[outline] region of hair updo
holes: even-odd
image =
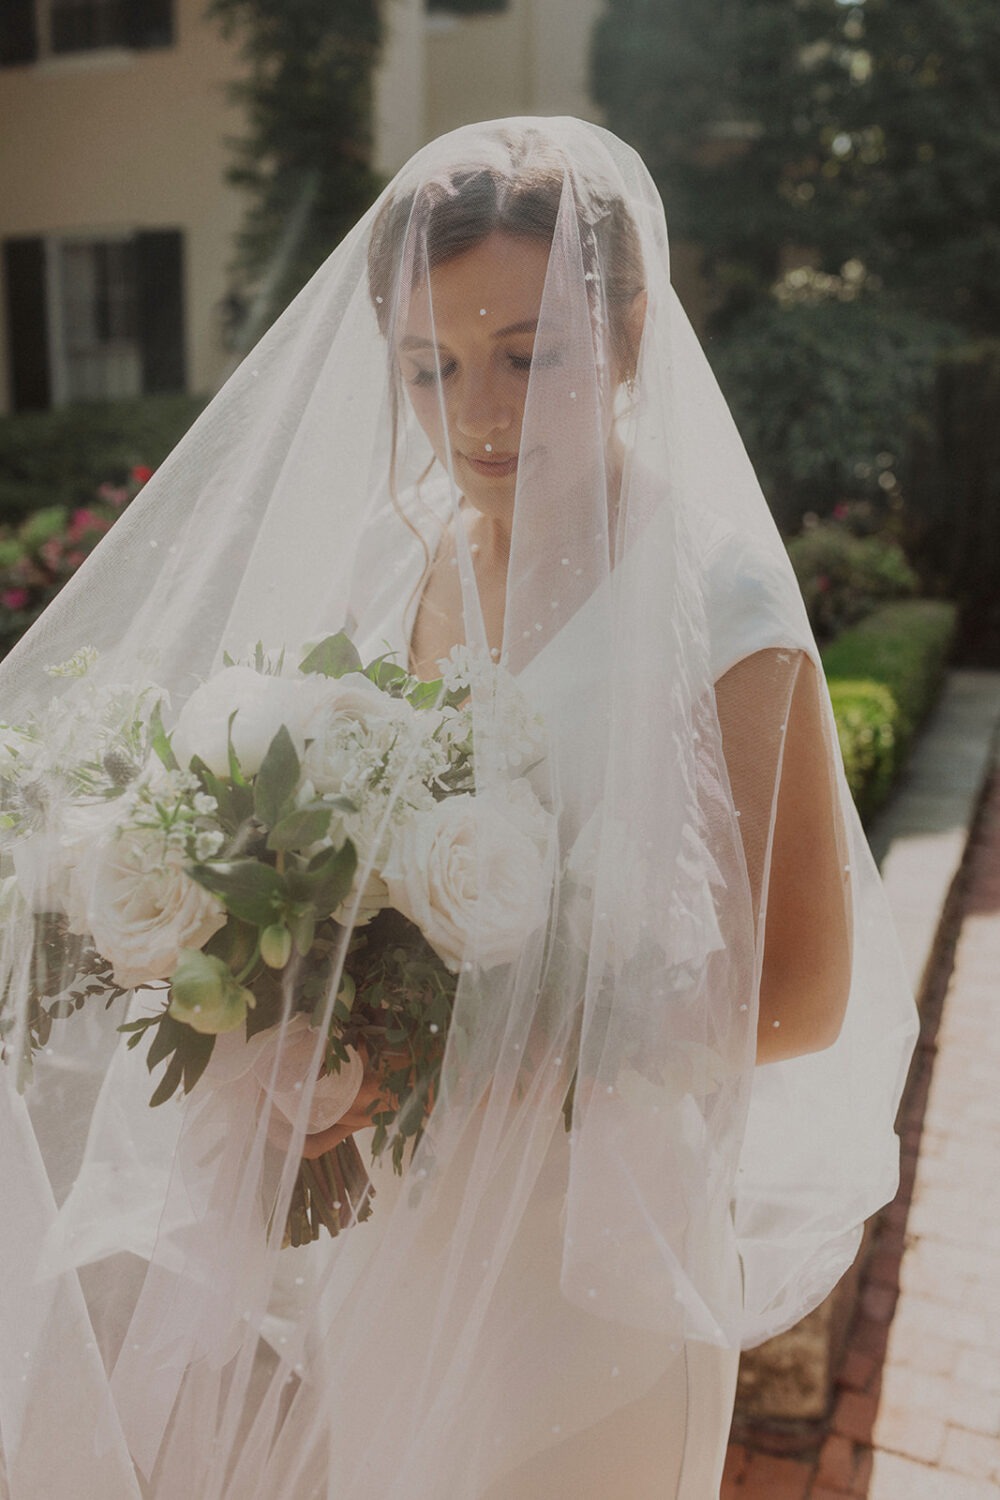
[[[571,167],[565,157],[548,147],[533,130],[518,134],[506,132],[495,141],[503,159],[476,166],[464,165],[430,177],[418,187],[386,201],[376,219],[368,244],[368,288],[382,335],[388,337],[399,272],[405,261],[407,240],[426,247],[426,263],[432,269],[473,249],[495,232],[552,244],[567,182],[574,197],[583,266],[595,299],[599,287],[605,303],[611,351],[625,379],[635,377],[640,330],[635,318],[629,315],[635,298],[646,286],[638,229],[624,200],[610,191],[589,191],[584,211]],[[424,264],[423,253],[412,274],[416,283]]]

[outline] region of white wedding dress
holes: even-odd
[[[627,145],[584,121],[546,118],[468,126],[419,152],[260,342],[105,540],[0,669],[4,718],[41,723],[59,768],[63,694],[160,690],[168,731],[195,688],[227,659],[323,639],[347,622],[362,658],[408,654],[423,566],[478,475],[513,505],[505,601],[506,666],[547,732],[543,755],[511,743],[529,716],[506,675],[486,671],[488,588],[460,531],[456,563],[470,673],[476,791],[516,823],[519,780],[530,779],[557,829],[543,850],[552,879],[544,917],[512,962],[478,964],[493,918],[477,887],[434,1108],[405,1177],[376,1165],[372,1217],[333,1239],[283,1250],[280,1233],[298,1162],[270,1149],[258,1083],[235,1074],[152,1110],[145,1052],[120,1045],[125,1006],[91,1005],[53,1030],[25,1094],[8,1066],[0,1101],[0,1436],[13,1500],[717,1500],[739,1355],[797,1321],[826,1296],[856,1254],[864,1221],[892,1196],[899,1176],[895,1116],[917,1025],[880,881],[847,788],[818,654],[789,562],[715,379],[671,288],[664,208],[647,170]],[[796,986],[827,974],[814,939],[851,923],[850,990],[838,1035],[805,1027],[781,1061],[754,1067],[765,889],[778,818],[787,721],[804,654],[812,665],[816,771],[786,829],[807,864],[827,789],[830,856],[812,884]],[[18,906],[0,924],[0,994],[22,1030],[32,1012],[39,938],[33,913]],[[483,255],[495,233],[516,238],[519,268],[457,249],[472,235]],[[86,645],[98,658],[82,684],[62,674]],[[59,815],[73,804],[55,771],[42,782]],[[297,1139],[304,1133],[312,1087],[304,1079]],[[491,840],[475,839],[472,859],[480,872]],[[400,495],[420,538],[387,502]],[[797,988],[780,1014],[799,1020]]]
[[[689,1340],[678,1349],[674,1362],[639,1400],[631,1400],[596,1422],[564,1435],[553,1430],[545,1448],[490,1486],[481,1500],[715,1500],[718,1495],[733,1409],[740,1351]],[[788,590],[763,552],[755,556],[749,543],[716,521],[702,537],[709,612],[714,680],[747,655],[769,647],[806,648],[774,612],[774,589]],[[390,651],[398,662],[406,662],[426,555],[416,536],[405,530],[395,509],[389,505],[373,521],[355,569],[357,603],[348,622],[364,661]],[[554,1137],[528,1210],[536,1223],[531,1261],[515,1268],[526,1329],[540,1315],[553,1326],[552,1367],[528,1372],[534,1389],[526,1399],[544,1401],[545,1386],[557,1387],[580,1311],[564,1302],[563,1328],[557,1331],[563,1206],[569,1163],[568,1139],[561,1130]],[[580,637],[561,656],[559,695],[564,706],[587,705],[586,676],[591,647],[586,636],[590,619],[586,605],[566,628]],[[423,486],[413,511],[432,556],[439,543],[451,505],[446,484],[432,481]],[[552,716],[552,683],[545,681],[545,652],[520,673],[519,681]],[[398,1191],[399,1178],[384,1164],[372,1171],[376,1189],[375,1216]],[[627,1330],[609,1328],[609,1351],[628,1337]],[[735,1260],[720,1272],[739,1284],[741,1269]],[[355,1250],[362,1256],[368,1225],[356,1234]],[[369,1131],[356,1136],[366,1160]],[[566,662],[571,660],[579,676],[567,681]],[[497,1391],[498,1404],[512,1399],[513,1392]]]

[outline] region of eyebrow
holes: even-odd
[[[493,340],[523,333],[529,333],[537,331],[537,317],[512,324],[494,332],[491,336]],[[447,348],[447,345],[435,345],[433,340],[410,335],[404,338],[399,345],[402,350],[413,349],[420,349]]]

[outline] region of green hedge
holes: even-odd
[[[885,800],[907,757],[915,732],[932,705],[940,688],[955,634],[956,606],[948,601],[917,600],[887,604],[838,637],[822,652],[847,778],[862,818],[868,819]]]
[[[155,470],[205,406],[205,398],[182,395],[138,398],[130,401],[83,404],[49,412],[31,412],[0,418],[0,522],[16,523],[33,511],[58,505],[75,506],[90,503],[100,484],[123,482],[137,464]]]

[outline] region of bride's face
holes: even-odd
[[[400,370],[414,410],[441,464],[453,466],[455,479],[468,501],[486,516],[503,521],[511,518],[518,472],[528,456],[522,452],[522,425],[550,247],[541,240],[495,233],[475,247],[433,269],[428,284],[415,287],[398,351]],[[558,356],[549,350],[547,361]]]

